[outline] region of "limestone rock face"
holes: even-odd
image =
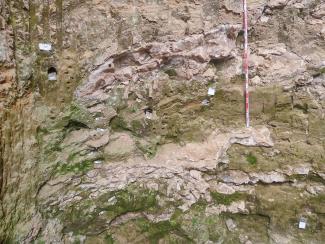
[[[0,2],[0,243],[298,243],[323,243],[325,238],[325,183],[325,2],[318,0],[248,0],[249,22],[249,55],[251,128],[245,128],[242,67],[243,41],[241,0],[193,0],[189,1],[169,0],[68,0],[44,1],[18,0]],[[300,218],[306,218],[306,229],[298,229]],[[52,48],[40,50],[39,44],[44,44]],[[49,73],[56,73],[56,80],[49,79]]]
[[[116,159],[122,159],[126,157],[130,156],[135,149],[135,144],[132,138],[127,134],[121,134],[123,133],[119,134],[116,134],[114,139],[113,137],[112,140],[104,149],[104,153],[107,158],[118,160]]]

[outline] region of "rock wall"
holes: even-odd
[[[248,0],[249,18],[250,62],[251,128],[245,128],[242,67],[243,40],[241,0],[50,0],[20,0],[10,1],[0,0],[0,218],[0,243],[282,243],[323,243],[325,236],[325,148],[325,2],[317,0]],[[40,51],[38,43],[52,43],[52,51]],[[48,80],[48,73],[57,70],[57,80]],[[306,229],[298,229],[300,218],[306,219]],[[209,89],[216,92],[208,94]]]

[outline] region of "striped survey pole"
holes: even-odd
[[[244,45],[243,64],[243,71],[245,78],[245,106],[246,124],[247,129],[250,125],[250,121],[249,104],[249,80],[248,61],[248,21],[247,0],[242,0],[243,4],[243,19],[244,39]]]

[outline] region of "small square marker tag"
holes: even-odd
[[[210,87],[208,90],[208,95],[210,96],[214,96],[215,94],[215,88]]]
[[[54,71],[53,73],[49,73],[48,76],[48,80],[52,81],[56,81],[57,79],[57,75]]]
[[[47,43],[39,43],[39,49],[42,51],[51,51],[52,49],[52,45]]]
[[[145,114],[145,118],[151,120],[153,115],[151,112],[146,112]]]
[[[208,106],[210,103],[208,99],[204,99],[206,100],[203,100],[201,104],[204,106]]]
[[[298,225],[299,229],[305,229],[306,227],[306,220],[303,218],[302,217],[299,221],[299,227]]]

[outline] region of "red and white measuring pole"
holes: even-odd
[[[247,4],[247,0],[242,0],[243,6],[243,19],[244,39],[244,45],[243,64],[243,72],[245,76],[245,106],[246,124],[247,129],[250,125],[250,120],[249,101],[249,76],[248,59],[249,55],[248,50],[248,15]]]

